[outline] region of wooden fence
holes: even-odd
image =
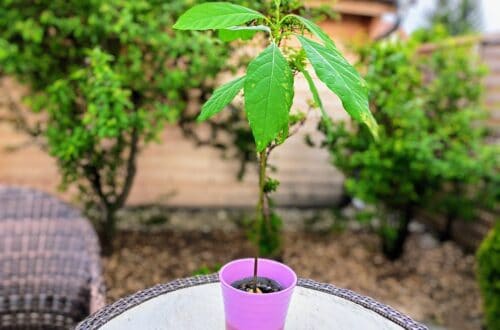
[[[480,52],[484,62],[489,69],[489,73],[485,81],[486,92],[486,96],[485,100],[486,106],[490,112],[490,118],[489,123],[497,143],[500,136],[500,34],[493,35],[485,36],[480,42]]]
[[[471,42],[475,44],[483,62],[487,67],[489,71],[487,76],[484,81],[485,89],[484,105],[490,114],[487,124],[490,130],[490,139],[491,143],[500,143],[500,34],[493,34],[480,37],[467,37],[455,40],[454,44],[467,43]],[[500,221],[498,210],[493,211],[483,211],[478,212],[478,218],[471,221],[457,220],[453,225],[451,232],[451,237],[463,246],[473,251],[479,244],[483,238],[496,221]],[[425,213],[420,215],[421,220],[437,229],[444,228],[445,222],[443,218]],[[436,45],[429,44],[421,49],[424,52],[431,52],[436,49]]]
[[[162,204],[175,207],[249,207],[254,205],[256,198],[257,178],[255,169],[250,165],[243,181],[238,181],[237,176],[239,165],[238,160],[226,160],[221,157],[220,151],[207,147],[196,147],[194,142],[184,137],[180,129],[174,126],[167,126],[162,134],[161,143],[148,146],[140,155],[138,161],[138,174],[128,204]],[[271,163],[279,169],[276,176],[282,183],[276,198],[278,203],[283,206],[291,205],[300,207],[329,205],[339,195],[342,179],[341,174],[330,165],[328,151],[311,148],[304,144],[304,134],[309,131],[317,141],[322,137],[315,131],[320,114],[312,113],[312,120],[303,127],[301,133],[293,137],[271,155]],[[54,161],[35,145],[28,145],[14,152],[8,151],[8,147],[22,144],[27,140],[24,135],[16,131],[7,122],[0,125],[0,183],[27,185],[58,194],[68,200],[71,194],[57,192],[59,177]],[[303,109],[307,108],[306,101],[310,98],[306,81],[299,81],[296,85],[297,89],[295,106]],[[332,116],[339,118],[343,116],[338,99],[331,94],[324,87],[322,91],[325,96],[325,105],[331,110]],[[13,93],[15,98],[19,98],[22,90],[11,79],[3,79],[0,91],[0,97],[6,93]],[[200,125],[199,129],[201,134],[208,128]]]
[[[176,126],[168,126],[163,132],[160,144],[152,144],[141,153],[138,164],[139,171],[129,201],[129,205],[156,203],[174,207],[252,207],[256,199],[256,172],[251,166],[243,181],[238,181],[236,177],[239,165],[237,161],[230,161],[222,159],[220,152],[209,147],[196,147],[193,142],[185,138]],[[315,130],[319,117],[319,113],[312,113],[312,120],[308,122],[301,132],[288,141],[272,155],[271,161],[278,169],[276,176],[281,182],[281,186],[276,196],[277,203],[282,206],[309,207],[331,206],[340,194],[343,179],[341,174],[331,166],[328,152],[322,149],[308,147],[303,143],[305,134],[311,133],[313,139],[320,140],[322,136]],[[29,145],[14,152],[7,151],[9,146],[23,144],[27,138],[5,123],[0,125],[0,183],[27,185],[58,194],[66,200],[70,199],[71,193],[62,193],[57,190],[59,178],[54,161],[34,145]],[[490,35],[478,39],[478,49],[490,72],[485,81],[486,89],[485,103],[491,114],[489,124],[493,131],[492,136],[494,140],[498,141],[500,130],[500,35]],[[340,107],[340,101],[321,84],[320,90],[329,113],[336,119],[345,119],[344,111]],[[296,84],[297,89],[294,106],[304,109],[310,96],[305,81],[299,80]],[[18,98],[23,91],[11,79],[4,79],[1,83],[0,98],[5,97],[6,93]],[[200,130],[207,129],[200,125]],[[0,109],[1,114],[6,109]]]

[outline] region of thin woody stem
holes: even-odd
[[[257,293],[257,282],[258,264],[258,254],[255,258],[254,256],[254,269],[252,285],[252,289],[254,293]]]
[[[266,208],[265,183],[266,179],[267,159],[268,154],[266,150],[262,150],[264,151],[259,152],[259,196],[256,213],[257,220],[266,221],[267,215]],[[256,257],[254,259],[253,289],[255,293],[257,290],[257,280],[258,266],[259,250],[259,246],[257,247]],[[258,245],[259,245],[260,241],[261,237],[261,231],[258,227],[257,238]]]

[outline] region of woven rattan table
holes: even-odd
[[[78,329],[127,330],[125,329],[156,330],[199,330],[224,329],[224,317],[222,301],[217,274],[182,279],[150,288],[122,299],[102,309],[79,324]],[[306,330],[311,329],[360,330],[380,329],[389,330],[403,329],[422,330],[427,328],[393,309],[371,299],[348,290],[300,278],[291,303],[287,320],[286,329]]]

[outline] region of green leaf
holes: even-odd
[[[222,41],[229,42],[239,39],[244,40],[249,40],[253,38],[257,31],[253,30],[236,30],[226,29],[222,29],[218,31],[218,36]]]
[[[244,76],[223,85],[216,89],[212,95],[209,99],[203,106],[200,114],[197,119],[198,122],[204,121],[209,118],[216,114],[222,110],[230,103],[243,87],[245,78]]]
[[[326,46],[330,48],[331,47],[335,48],[335,44],[334,43],[328,35],[328,34],[323,31],[318,25],[311,21],[303,17],[293,14],[288,15],[296,19],[302,23],[312,34],[324,42]]]
[[[319,108],[321,112],[322,117],[325,119],[330,119],[328,115],[325,110],[317,89],[311,76],[308,71],[304,69],[302,72],[308,83],[309,88],[313,97],[313,100],[315,103]]]
[[[315,84],[309,72],[305,69],[301,71],[308,83],[309,88],[313,97],[313,100],[318,107],[319,107],[326,130],[326,134],[328,141],[332,141],[333,132],[333,128],[332,121],[326,111],[320,98],[319,93]]]
[[[259,31],[264,31],[270,34],[271,32],[267,26],[260,25],[258,26],[237,26],[226,29],[222,29],[218,31],[218,35],[221,40],[227,42],[233,41],[238,39],[245,40],[249,40],[253,38],[255,34]]]
[[[231,27],[242,24],[254,19],[263,18],[265,17],[258,12],[242,6],[224,2],[211,2],[197,5],[191,8],[181,15],[173,27],[176,29],[185,30],[197,30],[222,29]]]
[[[344,109],[348,112],[351,117],[360,122],[366,124],[373,136],[378,139],[378,126],[369,109],[368,96],[368,90],[364,81],[353,66],[349,64],[336,48],[327,48],[311,40],[301,36],[297,36],[302,45],[319,79],[325,83],[327,87],[337,95],[342,102]]]
[[[245,107],[252,132],[259,152],[265,149],[281,132],[285,132],[288,128],[288,118],[293,99],[293,74],[285,58],[279,49],[276,44],[272,43],[260,54],[255,59],[251,61],[248,67],[244,85],[245,103]]]

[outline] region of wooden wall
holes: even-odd
[[[484,104],[490,114],[487,124],[490,129],[490,143],[500,143],[500,34],[492,34],[480,38],[476,40],[478,51],[484,63],[488,68],[489,72],[484,82],[485,86]],[[500,210],[497,205],[497,210],[488,211],[482,210],[478,213],[478,218],[473,221],[466,221],[458,219],[453,225],[451,233],[451,237],[461,245],[470,250],[474,250],[477,248],[484,237],[496,221],[500,221]],[[444,219],[425,213],[420,215],[421,220],[437,229],[444,228]],[[430,45],[425,51],[432,51],[434,46]],[[468,38],[464,38],[463,42],[469,42]]]
[[[489,70],[489,73],[485,81],[486,91],[485,104],[491,114],[489,123],[495,135],[496,142],[498,142],[500,137],[500,34],[492,34],[494,35],[485,36],[480,43],[480,52],[483,59]]]
[[[239,163],[235,161],[224,161],[219,152],[208,147],[196,147],[193,142],[184,138],[178,127],[167,127],[162,135],[161,144],[152,144],[145,149],[139,157],[137,177],[128,204],[160,203],[168,206],[189,207],[252,207],[256,199],[256,173],[251,167],[242,183],[236,179]],[[322,136],[315,131],[320,114],[314,113],[311,120],[303,128],[300,133],[288,140],[284,146],[275,150],[270,160],[279,170],[276,176],[281,182],[281,187],[275,197],[279,205],[284,206],[292,205],[299,207],[324,206],[330,205],[339,196],[341,189],[342,175],[330,165],[328,151],[310,148],[303,143],[305,134],[311,133],[318,142]],[[67,200],[71,198],[71,193],[61,193],[57,191],[59,177],[53,160],[35,146],[31,145],[14,152],[8,152],[5,148],[25,142],[25,137],[12,129],[9,125],[0,123],[0,183],[28,185],[58,194]],[[363,41],[369,37],[371,18],[353,14],[345,14],[341,21],[330,20],[322,23],[326,31],[335,38],[342,50],[344,42]],[[330,93],[324,85],[320,83],[319,88],[328,111],[335,118],[346,118],[337,97]],[[296,94],[294,108],[307,109],[307,100],[311,98],[305,80],[296,81]],[[11,79],[4,79],[0,86],[0,101],[8,93],[18,100],[23,91]],[[0,108],[0,116],[6,110]],[[200,125],[199,130],[203,131],[204,127]],[[343,1],[349,5],[350,1]]]
[[[223,160],[219,152],[208,147],[196,147],[193,142],[184,138],[178,128],[171,126],[165,128],[160,144],[152,144],[143,151],[139,158],[138,175],[128,204],[141,204],[160,203],[168,206],[189,207],[250,207],[254,205],[256,197],[256,173],[251,167],[243,182],[237,181],[238,162]],[[301,131],[272,154],[271,161],[279,170],[276,176],[280,179],[282,184],[276,196],[277,202],[282,206],[329,206],[339,196],[343,179],[341,174],[330,165],[329,156],[325,150],[307,147],[303,142],[305,133],[311,133],[314,139],[318,140],[322,137],[315,130],[319,117],[319,113],[313,113],[311,119]],[[0,183],[25,185],[56,193],[67,200],[71,200],[71,193],[62,193],[57,191],[59,177],[54,161],[34,145],[29,145],[14,152],[8,151],[8,147],[23,144],[26,140],[25,136],[15,131],[10,125],[3,123],[0,127]],[[491,113],[490,123],[498,134],[500,121],[500,36],[486,36],[480,43],[480,50],[485,62],[490,68],[490,73],[485,82],[487,88],[486,103]],[[330,93],[323,84],[319,84],[320,92],[329,113],[336,119],[346,118],[337,97]],[[299,80],[296,84],[297,89],[294,107],[305,109],[310,97],[305,80]],[[23,90],[10,79],[2,79],[0,87],[0,100],[8,94],[18,99]],[[0,107],[0,117],[7,111]]]
[[[138,174],[128,204],[140,204],[161,203],[169,206],[190,207],[249,207],[255,204],[256,197],[256,172],[251,166],[243,182],[238,181],[236,177],[239,165],[238,161],[229,161],[222,159],[220,152],[209,147],[196,147],[192,141],[185,138],[176,126],[165,127],[160,144],[151,144],[141,153],[138,163]],[[310,122],[302,129],[301,133],[288,140],[282,148],[275,149],[271,157],[271,163],[280,169],[275,176],[281,180],[281,187],[276,199],[280,205],[309,206],[329,205],[339,194],[342,177],[329,163],[329,154],[324,150],[310,148],[303,143],[305,132],[311,132],[317,141],[322,137],[315,130],[319,117],[319,113],[312,113]],[[25,136],[17,132],[7,122],[0,125],[0,183],[27,185],[58,194],[68,200],[71,194],[57,192],[59,177],[54,161],[35,145],[28,145],[16,151],[9,151],[9,147],[21,145],[28,140]],[[338,99],[330,93],[322,86],[325,104],[335,118],[344,117]],[[306,82],[301,80],[296,83],[297,89],[295,107],[306,109],[306,100],[310,98]],[[10,79],[3,79],[0,90],[0,98],[7,93],[13,93],[18,97],[21,89]],[[6,109],[0,109],[0,114],[5,113]],[[203,131],[206,127],[200,126],[199,130]]]
[[[489,73],[485,80],[485,85],[486,89],[485,96],[485,105],[490,114],[488,123],[490,130],[491,143],[500,144],[500,34],[493,34],[484,37],[478,44],[480,54],[484,62],[489,69]],[[459,221],[453,226],[452,237],[458,242],[469,249],[473,249],[477,248],[484,237],[493,226],[495,222],[500,221],[500,209],[497,204],[497,208],[493,211],[488,212],[484,211],[480,212],[477,219],[473,222],[463,221]]]

